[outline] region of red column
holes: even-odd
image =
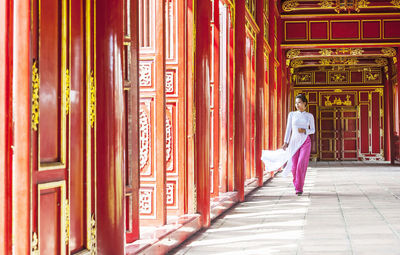
[[[14,122],[13,129],[15,136],[13,140],[14,152],[13,158],[12,181],[12,218],[12,227],[13,237],[16,242],[13,253],[16,254],[29,254],[31,241],[30,230],[30,153],[30,123],[31,119],[30,110],[31,103],[30,92],[30,72],[29,47],[26,46],[29,44],[30,20],[30,1],[24,0],[14,0],[12,8],[9,14],[13,13],[9,20],[13,22],[13,32],[12,47],[19,50],[13,51],[9,46],[9,53],[13,52],[12,59],[12,76],[13,98],[13,118]]]
[[[393,116],[394,118],[393,109],[393,92],[392,85],[390,81],[391,73],[391,66],[389,66],[390,68],[386,67],[384,67],[389,69],[386,73],[384,88],[385,114],[385,122],[386,144],[385,148],[386,152],[386,160],[391,161],[391,164],[394,164],[395,155],[394,154],[394,145],[393,122]]]
[[[209,144],[210,136],[209,132],[210,114],[210,93],[209,89],[210,79],[210,29],[211,1],[196,0],[195,18],[196,32],[195,65],[195,71],[194,86],[196,117],[195,142],[195,167],[197,194],[197,210],[201,215],[201,224],[204,226],[210,226],[210,180],[209,157]]]
[[[122,164],[123,160],[123,115],[124,111],[123,106],[122,62],[123,42],[123,0],[116,1],[98,0],[96,14],[96,53],[97,108],[97,122],[96,126],[97,144],[97,238],[98,254],[125,254],[125,241],[124,203],[124,184]]]
[[[264,131],[263,124],[264,120],[263,115],[264,117],[263,110],[264,100],[263,100],[265,91],[263,90],[265,81],[264,64],[264,33],[263,10],[263,1],[258,1],[256,11],[256,21],[260,29],[260,31],[257,36],[256,53],[256,118],[255,149],[256,150],[255,155],[256,175],[258,179],[258,185],[261,186],[263,185],[263,171],[264,167],[261,161],[261,152],[263,148],[264,135]]]
[[[234,156],[235,190],[238,191],[240,201],[244,201],[245,157],[245,150],[244,152],[245,144],[245,108],[245,97],[246,89],[245,91],[246,71],[246,57],[245,52],[246,44],[245,21],[245,1],[241,0],[237,0],[235,7],[235,73],[234,96],[234,116],[235,120],[234,127],[235,125],[234,142]]]
[[[0,217],[1,221],[0,236],[0,255],[11,254],[11,233],[10,228],[11,224],[10,205],[11,198],[9,195],[9,187],[11,179],[8,177],[11,172],[9,156],[11,155],[10,149],[9,124],[11,118],[8,113],[10,109],[11,103],[9,99],[11,98],[10,94],[11,88],[9,80],[10,81],[8,47],[9,29],[8,31],[9,10],[8,1],[1,1],[0,4]]]

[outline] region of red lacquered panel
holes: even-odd
[[[43,190],[40,193],[40,202],[39,217],[40,221],[39,228],[39,240],[41,240],[39,245],[40,249],[40,254],[61,254],[60,245],[60,237],[61,227],[60,223],[61,215],[61,211],[60,206],[62,202],[60,198],[61,198],[60,190],[57,188],[53,188],[49,189]]]
[[[381,22],[380,20],[376,20],[370,21],[372,20],[365,20],[367,21],[362,21],[362,38],[365,39],[380,39],[381,37]]]
[[[380,153],[380,118],[380,96],[378,92],[372,92],[371,110],[372,112],[371,119],[372,139],[372,153]]]
[[[359,21],[331,21],[331,39],[335,40],[350,39],[358,39],[360,38],[359,27]]]
[[[39,23],[40,28],[39,39],[39,44],[40,96],[40,119],[46,121],[41,121],[39,126],[40,142],[40,159],[41,163],[58,162],[60,155],[60,134],[59,130],[60,116],[60,102],[61,62],[61,58],[60,54],[61,50],[61,14],[61,7],[59,1],[47,0],[42,0],[41,3]]]
[[[308,36],[307,35],[307,23],[306,21],[302,22],[301,21],[295,22],[291,22],[287,21],[289,22],[285,22],[285,40],[289,40],[287,41],[294,40],[307,40]]]
[[[360,105],[360,130],[361,138],[360,137],[361,146],[360,144],[361,153],[368,153],[369,151],[369,130],[368,115],[369,107],[367,104],[364,104]]]
[[[397,20],[384,20],[383,23],[383,29],[384,39],[400,39],[400,21],[399,19]]]
[[[327,40],[329,39],[328,28],[328,23],[327,21],[315,22],[310,21],[309,30],[310,28],[310,40]]]
[[[363,81],[363,73],[361,72],[350,72],[350,82],[353,83],[362,83]]]

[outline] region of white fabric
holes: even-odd
[[[289,113],[285,137],[285,142],[287,142],[288,146],[286,150],[280,149],[274,151],[270,150],[263,150],[261,158],[265,165],[266,171],[273,171],[278,169],[284,165],[287,162],[286,166],[283,171],[283,175],[286,176],[291,172],[292,164],[292,157],[303,144],[309,135],[315,133],[314,117],[311,113],[305,112],[296,111]],[[300,128],[306,129],[306,134],[298,132],[299,127]]]

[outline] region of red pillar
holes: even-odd
[[[209,132],[210,114],[210,93],[209,89],[210,79],[210,29],[211,1],[196,0],[195,15],[196,34],[195,63],[195,71],[194,86],[196,117],[195,123],[196,127],[195,132],[195,167],[197,194],[197,212],[201,214],[201,224],[206,227],[210,225],[210,180],[209,157],[209,146],[210,136]]]
[[[12,227],[13,238],[15,241],[13,254],[29,254],[31,241],[30,228],[30,136],[30,123],[31,119],[30,110],[31,103],[30,92],[30,68],[31,62],[29,58],[29,43],[30,21],[30,1],[24,0],[15,0],[10,11],[13,29],[12,34],[13,39],[11,40],[12,47],[19,50],[13,51],[11,47],[8,48],[10,54],[12,52],[12,77],[11,86],[13,90],[13,132],[16,134],[13,140],[13,149],[12,190]]]
[[[8,47],[9,37],[10,36],[8,28],[9,22],[9,1],[1,1],[0,4],[0,217],[1,221],[0,236],[0,255],[11,254],[11,233],[10,228],[11,224],[10,205],[11,197],[9,196],[10,186],[9,186],[11,179],[9,179],[9,174],[11,173],[10,162],[9,158],[11,154],[10,149],[9,129],[10,117],[9,112],[11,104],[10,99],[10,92],[11,88],[9,80],[10,80]]]
[[[123,0],[116,1],[98,0],[96,14],[96,56],[97,60],[96,65],[97,97],[97,123],[96,125],[97,145],[97,238],[98,254],[125,254],[125,241],[124,202],[124,182],[122,165],[123,159],[123,115],[124,111],[123,106],[123,82],[122,71],[123,33]]]
[[[391,66],[389,66],[384,68],[388,68],[388,71],[386,72],[384,92],[385,108],[385,122],[386,144],[385,148],[386,152],[386,160],[391,161],[391,164],[394,164],[395,155],[394,154],[394,145],[393,122],[394,113],[393,108],[393,92],[392,85],[390,81],[391,73]]]
[[[264,117],[263,109],[264,101],[264,93],[266,93],[264,90],[265,79],[264,66],[264,33],[263,10],[263,1],[258,1],[256,11],[256,20],[260,30],[257,35],[256,54],[256,122],[255,145],[256,175],[258,179],[258,185],[261,186],[263,185],[263,165],[261,161],[261,153],[263,148],[264,134],[264,129],[263,125]]]
[[[245,150],[244,152],[245,144],[245,108],[246,104],[245,97],[246,89],[245,91],[246,77],[246,57],[245,53],[246,43],[245,20],[245,1],[241,0],[237,0],[235,7],[235,67],[234,102],[234,116],[235,120],[234,127],[235,125],[234,138],[234,157],[235,189],[238,193],[240,202],[244,200],[245,159]]]

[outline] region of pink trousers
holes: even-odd
[[[292,161],[293,165],[292,166],[293,182],[296,192],[303,192],[303,188],[307,169],[309,161],[311,146],[311,141],[310,137],[307,137],[305,142],[303,144],[294,155],[293,154]]]

